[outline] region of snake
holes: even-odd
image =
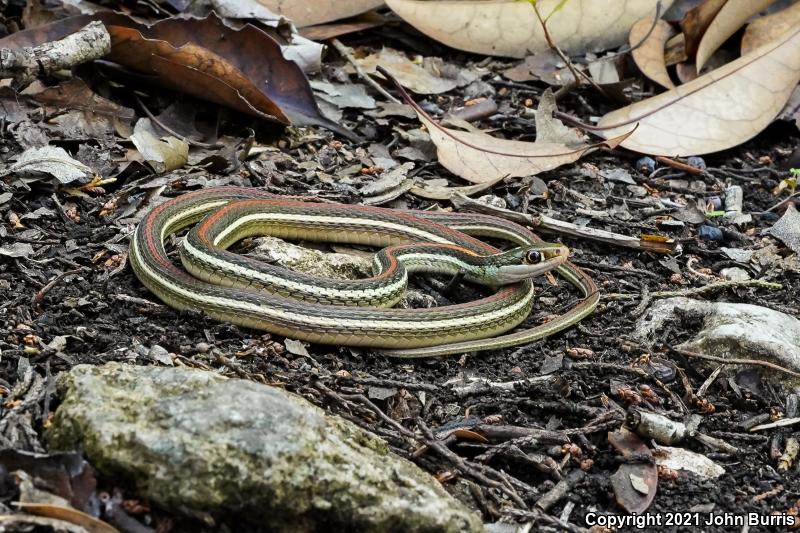
[[[355,205],[310,202],[300,197],[284,197],[256,188],[216,187],[183,194],[156,206],[145,215],[132,235],[129,256],[133,271],[145,287],[173,308],[200,310],[215,319],[315,343],[374,348],[389,356],[405,358],[428,357],[509,347],[539,340],[571,326],[595,310],[600,295],[590,277],[566,260],[567,250],[562,244],[546,243],[524,227],[500,218],[477,214],[397,210]],[[339,296],[318,278],[281,269],[257,268],[249,259],[238,259],[225,248],[247,236],[264,233],[287,238],[388,246],[375,256],[374,276],[360,283],[369,290],[390,288],[367,299],[355,294],[357,282],[339,290]],[[397,297],[392,287],[405,280],[409,271],[465,272],[468,280],[499,287],[493,295],[470,302],[427,309],[401,309],[372,307],[392,303]],[[567,313],[536,327],[506,333],[525,320],[534,306],[534,284],[524,277],[534,275],[553,269],[583,292],[584,299]],[[186,271],[173,263],[164,246],[169,236],[200,222],[186,238],[180,255]],[[477,237],[495,238],[515,244],[520,248],[504,253]],[[276,285],[275,293],[254,290]]]

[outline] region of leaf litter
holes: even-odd
[[[257,128],[240,115],[219,114],[214,106],[130,80],[109,85],[88,82],[74,93],[98,100],[74,110],[106,117],[116,104],[125,120],[139,118],[133,144],[119,124],[105,123],[103,140],[85,123],[69,129],[38,116],[32,96],[0,95],[15,121],[4,125],[2,173],[18,163],[27,142],[62,150],[59,163],[89,168],[62,189],[56,173],[7,173],[0,182],[0,288],[8,296],[0,305],[0,346],[4,364],[0,388],[11,403],[27,397],[19,409],[35,416],[14,418],[15,408],[2,412],[0,436],[18,448],[40,448],[38,422],[51,410],[44,379],[76,363],[115,359],[152,365],[154,357],[141,346],[161,347],[159,362],[211,368],[221,373],[282,384],[384,436],[391,449],[415,458],[448,488],[469,482],[476,499],[464,502],[491,522],[500,516],[479,501],[503,501],[503,520],[529,520],[526,502],[542,501],[537,521],[550,514],[577,525],[589,507],[613,514],[622,508],[660,512],[710,504],[719,512],[792,512],[793,496],[775,487],[796,482],[795,473],[779,469],[766,440],[747,435],[741,424],[783,414],[794,419],[791,394],[744,369],[705,367],[670,353],[694,323],[673,322],[660,333],[664,346],[639,347],[625,337],[650,300],[663,292],[698,291],[725,281],[734,269],[757,282],[782,282],[784,291],[744,285],[700,298],[748,302],[796,315],[797,250],[793,248],[796,212],[785,166],[799,139],[795,130],[772,128],[730,153],[709,156],[698,173],[681,170],[698,162],[661,158],[650,163],[618,148],[603,151],[562,118],[566,111],[588,122],[616,107],[585,83],[548,94],[542,82],[557,68],[569,70],[556,53],[536,76],[535,62],[516,80],[501,77],[510,62],[416,48],[432,43],[419,37],[387,40],[379,29],[356,38],[360,51],[377,54],[390,43],[416,66],[450,80],[453,66],[468,73],[472,81],[426,96],[418,92],[414,108],[382,102],[382,95],[347,71],[345,59],[329,58],[315,85],[336,102],[339,124],[368,138],[361,145],[316,128]],[[574,258],[602,287],[603,309],[566,333],[514,351],[404,365],[384,364],[371,354],[314,345],[285,349],[283,340],[163,307],[134,279],[126,265],[126,239],[141,214],[170,195],[214,185],[262,186],[275,193],[314,195],[326,200],[426,209],[486,205],[529,221],[562,221],[565,237]],[[673,419],[700,418],[703,432],[712,433],[706,466],[724,465],[718,488],[745,483],[762,488],[763,499],[711,501],[703,481],[662,470],[656,480],[651,462],[605,460],[650,448],[616,436],[617,453],[609,447],[609,432],[618,431],[632,406],[643,406]],[[417,305],[456,303],[476,295],[476,288],[462,284],[448,291],[448,280],[416,279]],[[532,320],[543,322],[577,302],[564,285],[537,279],[540,296]],[[643,241],[680,243],[681,249],[666,257],[625,248],[619,242],[590,240],[597,228]],[[175,509],[143,510],[135,516],[162,529],[175,521],[191,530],[202,526]],[[555,143],[580,151],[580,157],[563,163],[549,153],[520,156],[520,149]],[[736,184],[744,191],[744,219],[725,217],[727,197]],[[525,498],[521,504],[482,477],[500,474]],[[465,120],[450,117],[484,97],[495,104]],[[651,89],[636,72],[637,81],[626,89],[628,98],[645,101]],[[544,503],[559,480],[569,487],[569,502]],[[417,430],[432,427],[430,441],[400,433],[396,424]],[[666,139],[670,141],[693,123],[687,116]],[[727,103],[708,96],[699,103],[705,110]],[[193,111],[181,114],[169,106],[179,98]],[[127,87],[137,90],[144,105],[133,105]],[[443,445],[442,455],[416,451]],[[692,145],[684,155],[698,155],[703,145]],[[372,110],[352,103],[370,101],[376,102]],[[555,439],[558,445],[542,445],[540,439]],[[102,172],[96,153],[105,153]],[[464,194],[482,197],[465,203]]]

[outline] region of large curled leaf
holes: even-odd
[[[289,18],[299,27],[303,27],[337,20],[360,14],[383,5],[383,0],[305,0],[290,2],[283,0],[258,0],[258,3],[265,6],[273,12]]]
[[[430,37],[452,47],[471,52],[520,58],[549,49],[542,27],[529,1],[507,0],[386,0],[387,5],[407,22]],[[631,26],[639,19],[654,15],[656,8],[653,0],[538,0],[535,5],[544,18],[552,13],[547,22],[548,31],[557,45],[568,54],[581,54],[592,51],[602,51],[622,44],[626,41]],[[663,10],[669,8],[674,0],[661,1]]]
[[[715,16],[703,35],[698,46],[695,61],[698,73],[714,52],[750,18],[774,2],[776,0],[728,0]]]
[[[777,41],[760,48],[724,66],[672,90],[609,113],[597,125],[605,130],[601,133],[608,138],[616,136],[638,124],[638,129],[622,143],[623,147],[642,153],[670,156],[685,156],[709,153],[726,149],[747,141],[765,128],[780,112],[800,79],[800,27],[796,27]]]
[[[0,41],[0,47],[32,46],[68,35],[92,20],[100,20],[106,25],[112,38],[112,49],[107,59],[146,74],[154,75],[159,83],[176,90],[230,107],[249,114],[285,124],[320,125],[350,138],[354,137],[353,133],[321,115],[305,75],[295,63],[284,58],[279,45],[265,32],[247,23],[239,31],[228,27],[214,14],[204,18],[166,19],[150,26],[140,24],[120,13],[102,12],[96,14],[71,17],[40,27],[16,33]]]
[[[546,132],[547,142],[524,142],[493,137],[479,130],[461,131],[445,127],[437,123],[418,106],[403,88],[386,70],[379,68],[379,72],[397,87],[406,102],[415,109],[419,119],[426,127],[436,147],[439,163],[453,173],[472,183],[494,182],[502,178],[531,176],[575,161],[585,154],[599,147],[581,142],[572,146],[557,140],[562,139],[570,142],[577,139],[576,135],[562,124],[544,125],[546,120],[558,122],[551,116],[555,104],[552,92],[548,90],[548,99],[543,99],[537,118],[537,126]],[[608,140],[604,145],[616,145],[619,140]]]

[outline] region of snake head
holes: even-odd
[[[563,264],[569,256],[569,249],[563,244],[542,242],[520,247],[494,255],[492,264],[493,275],[497,284],[502,285],[514,283],[543,274]]]

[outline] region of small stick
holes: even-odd
[[[360,77],[388,100],[393,103],[400,104],[401,102],[390,94],[367,73],[363,69],[356,60],[352,52],[352,49],[343,44],[336,37],[330,41],[331,43],[336,49],[354,68],[359,77]]]
[[[650,293],[650,298],[663,298],[700,295],[729,288],[738,288],[751,287],[778,290],[784,289],[781,283],[768,282],[761,280],[743,280],[741,281],[725,281],[712,283],[699,287],[675,291],[658,291]],[[633,293],[612,293],[601,296],[606,300],[633,300],[641,297],[641,294]]]
[[[46,294],[59,282],[67,276],[76,274],[90,270],[85,267],[80,267],[75,269],[63,272],[56,276],[37,292],[31,300],[31,305],[36,305],[41,303]]]
[[[770,362],[761,360],[740,358],[730,358],[714,356],[679,349],[670,347],[669,350],[684,356],[702,359],[727,364],[740,364],[762,366],[791,375],[795,377],[800,377],[800,373],[794,371]]]
[[[671,158],[669,158],[662,156],[656,156],[655,159],[659,162],[670,167],[680,170],[693,175],[705,175],[706,171]]]

